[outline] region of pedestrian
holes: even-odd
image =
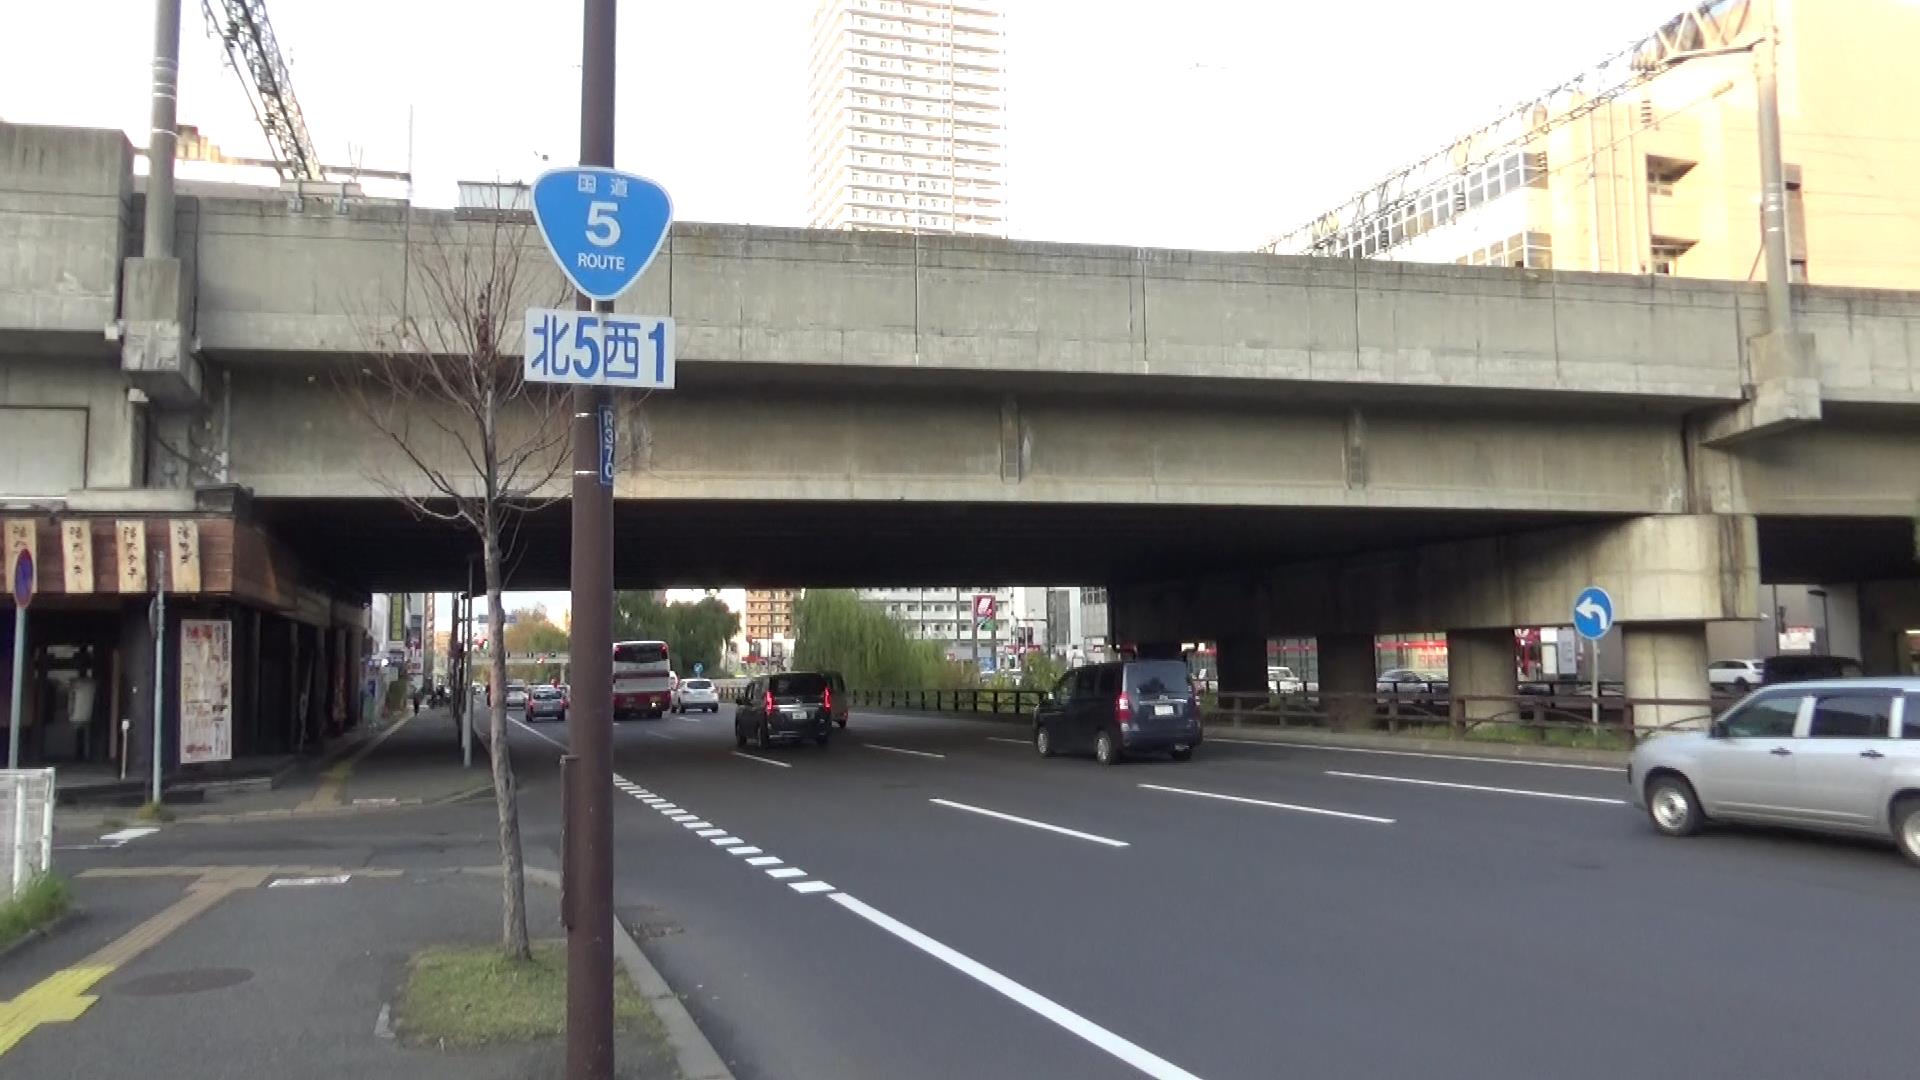
[[[416,685],[412,690],[411,701],[413,714],[418,715],[422,702],[423,692],[420,686]]]

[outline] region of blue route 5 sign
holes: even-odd
[[[549,250],[570,282],[582,293],[596,300],[612,301],[637,281],[663,244],[672,218],[671,201],[663,188],[648,179],[609,168],[570,167],[551,170],[538,177],[531,188],[534,217]]]
[[[1574,628],[1579,635],[1590,640],[1596,640],[1605,636],[1610,630],[1614,622],[1614,606],[1609,594],[1601,587],[1591,586],[1582,591],[1575,600],[1572,612]]]

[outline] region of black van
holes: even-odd
[[[1112,765],[1131,753],[1165,751],[1176,761],[1188,761],[1203,739],[1200,704],[1194,693],[1186,663],[1176,660],[1137,660],[1085,666],[1068,671],[1035,710],[1033,736],[1035,748],[1044,757],[1063,752],[1091,752],[1102,765]]]
[[[813,739],[820,747],[828,745],[833,722],[834,694],[828,675],[812,672],[787,672],[756,677],[749,682],[738,698],[734,722],[737,746],[745,747],[750,740],[766,749],[776,740]]]

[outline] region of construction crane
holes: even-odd
[[[273,32],[264,0],[201,0],[208,30],[222,41],[248,95],[257,120],[266,135],[275,159],[274,166],[284,180],[320,181],[324,171],[292,87],[290,74]]]

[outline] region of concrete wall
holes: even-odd
[[[1695,622],[1756,617],[1759,604],[1757,537],[1751,519],[1713,515],[1664,515],[1518,534],[1287,566],[1267,573],[1194,578],[1155,585],[1117,587],[1110,592],[1116,638],[1196,640],[1255,630],[1269,637],[1314,634],[1381,634],[1444,627],[1451,631],[1566,624],[1573,599],[1587,584],[1605,587],[1615,600],[1617,622]]]
[[[1758,287],[1724,282],[1004,241],[682,223],[656,265],[620,306],[677,318],[682,361],[1047,375],[1127,374],[1246,381],[1580,394],[1704,403],[1738,401],[1747,379],[1744,341],[1761,328]],[[378,323],[404,307],[417,316],[426,302],[420,279],[434,243],[492,236],[493,226],[390,205],[350,205],[344,215],[317,199],[296,213],[279,201],[206,200],[200,203],[200,332],[207,352],[239,359],[354,351]],[[1822,362],[1846,399],[1920,402],[1914,294],[1813,289],[1804,303]],[[559,294],[543,251],[524,234],[530,292]]]
[[[142,421],[139,410],[127,401],[127,383],[114,358],[28,358],[16,357],[0,360],[0,463],[0,495],[66,496],[74,487],[121,488],[139,485],[144,475]]]
[[[104,331],[117,317],[118,288],[131,202],[131,148],[118,131],[39,127],[0,123],[0,253],[0,355],[1,366],[11,354],[34,351],[111,353]]]
[[[1080,503],[1543,510],[1628,514],[1683,510],[1684,466],[1672,423],[1624,417],[1544,417],[1530,411],[1430,413],[1401,407],[1367,414],[1357,431],[1349,410],[1299,407],[1281,410],[1200,400],[1021,398],[958,389],[938,394],[906,387],[870,386],[841,392],[744,385],[729,393],[712,387],[624,400],[618,496],[628,498],[844,499]],[[263,496],[378,496],[386,484],[417,485],[410,469],[349,411],[331,380],[243,367],[233,374],[234,479]],[[456,448],[415,412],[428,460],[451,470],[461,468]]]

